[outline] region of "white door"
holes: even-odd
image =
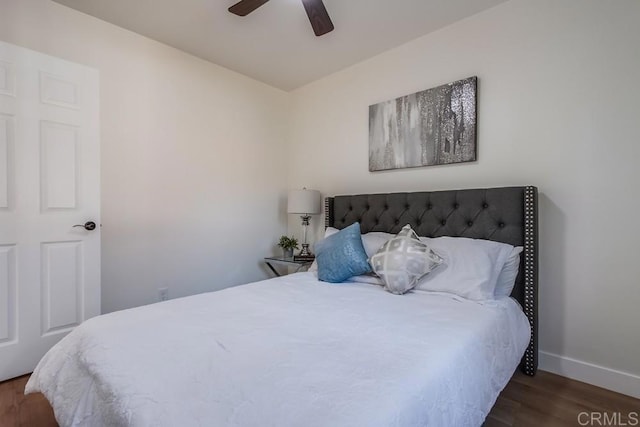
[[[0,42],[0,381],[31,372],[45,352],[85,319],[100,313],[99,109],[99,82],[96,70],[12,45]],[[91,221],[98,225],[93,231],[73,226]]]

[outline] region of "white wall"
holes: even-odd
[[[639,163],[640,155],[640,50],[640,2],[633,0],[512,0],[304,87],[293,92],[289,160],[289,186],[317,188],[327,195],[373,192],[428,190],[534,184],[540,189],[540,346],[543,353],[543,367],[631,394],[640,395],[640,261],[640,228],[634,216],[640,211]],[[478,137],[479,159],[476,163],[372,173],[368,172],[368,105],[474,75],[479,77]],[[290,231],[299,232],[298,222],[289,221]],[[321,218],[315,218],[316,231],[320,229]],[[601,367],[624,371],[617,374]]]
[[[102,201],[102,307],[105,312],[157,301],[159,287],[168,286],[171,298],[206,291],[268,277],[260,261],[287,228],[282,204],[286,194],[286,174],[283,156],[286,139],[286,118],[289,94],[47,0],[0,0],[0,40],[97,68],[101,77]]]

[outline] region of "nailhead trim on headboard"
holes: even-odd
[[[329,227],[330,227],[329,220],[330,222],[330,198],[325,198],[324,203],[324,209],[325,219],[324,217],[325,223],[325,229]]]
[[[529,321],[531,329],[531,339],[526,351],[524,361],[524,370],[527,375],[534,375],[537,369],[538,358],[537,351],[538,346],[537,339],[537,287],[538,283],[537,258],[537,191],[535,187],[525,187],[525,233],[524,256],[525,291],[524,294],[524,311]]]

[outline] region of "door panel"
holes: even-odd
[[[100,313],[100,227],[93,231],[72,227],[90,220],[100,224],[99,187],[99,83],[97,70],[0,42],[0,381],[30,372],[47,350],[80,323]]]
[[[77,131],[74,126],[46,121],[41,121],[40,126],[41,145],[40,149],[41,157],[41,182],[42,210],[55,209],[76,209],[76,180],[77,176],[76,167]]]
[[[15,338],[16,318],[15,313],[16,300],[15,249],[14,245],[4,245],[0,247],[0,345],[13,341]]]
[[[15,74],[13,65],[11,62],[5,61],[0,60],[0,94],[9,96],[13,96],[15,93]]]
[[[10,209],[10,196],[12,192],[12,178],[11,180],[12,172],[13,134],[13,117],[6,115],[0,115],[0,209]]]
[[[82,242],[59,242],[42,244],[42,250],[41,254],[42,264],[41,278],[42,282],[42,318],[43,322],[42,333],[47,334],[65,332],[80,324],[83,316],[82,299],[82,289],[84,285],[82,274]]]
[[[40,72],[40,99],[43,104],[47,104],[75,109],[79,108],[78,93],[77,85],[73,82],[60,77],[54,76],[45,72]]]

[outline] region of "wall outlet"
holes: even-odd
[[[158,295],[159,301],[167,301],[169,298],[169,289],[166,287],[162,288],[159,288],[158,291]]]

